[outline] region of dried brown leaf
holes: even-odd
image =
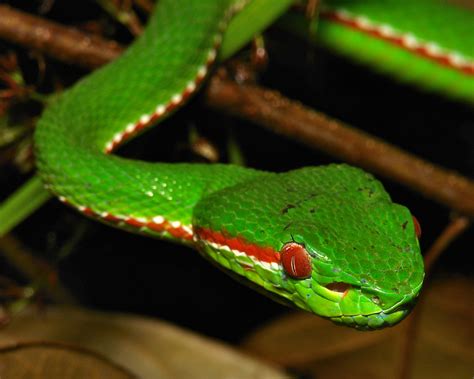
[[[282,372],[221,343],[211,340],[164,322],[128,315],[96,312],[71,308],[54,307],[42,312],[36,312],[31,309],[15,318],[0,334],[0,346],[30,340],[48,340],[77,345],[98,353],[119,364],[142,379],[192,378],[197,379],[227,378],[238,379],[272,379],[287,378],[288,376]]]
[[[298,313],[280,319],[262,328],[247,339],[243,345],[246,350],[266,360],[316,377],[333,378],[398,378],[406,330],[408,325],[407,320],[393,328],[375,332],[359,332],[335,326],[325,321],[307,314]],[[413,365],[411,373],[413,379],[430,378],[435,379],[471,377],[474,358],[474,281],[461,278],[453,278],[433,284],[423,292],[424,300],[419,304],[420,320],[414,348]]]
[[[79,379],[85,378],[92,379],[100,379],[104,378],[113,379],[131,379],[136,377],[99,355],[86,350],[64,345],[41,342],[34,342],[7,346],[0,349],[0,378],[5,379]]]

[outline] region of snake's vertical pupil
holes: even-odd
[[[285,271],[291,278],[298,279],[304,279],[310,277],[312,269],[311,262],[311,257],[303,246],[296,243],[292,242],[284,245],[280,252],[280,257],[282,265]]]
[[[416,235],[418,239],[420,238],[422,233],[420,224],[416,217],[412,215],[415,231]]]

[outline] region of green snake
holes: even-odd
[[[336,322],[361,329],[374,329],[395,324],[407,315],[419,293],[424,278],[423,263],[418,242],[419,226],[406,207],[393,203],[381,184],[371,175],[359,169],[343,164],[303,168],[284,173],[273,173],[227,164],[152,163],[128,159],[112,154],[121,144],[168,116],[198,90],[215,60],[228,56],[285,10],[292,2],[280,0],[237,1],[233,0],[160,0],[144,32],[120,58],[80,81],[51,104],[40,119],[35,137],[39,172],[47,188],[61,200],[86,215],[116,227],[154,237],[167,239],[194,247],[206,258],[228,273],[278,301],[308,311]],[[397,40],[402,29],[386,26],[390,20],[376,3],[396,4],[392,1],[335,1],[324,4],[320,27],[328,42],[336,37],[354,39],[357,23],[365,27],[360,38],[373,42],[365,50],[376,50],[381,40],[372,29],[381,27],[388,50],[398,48],[397,54],[412,54],[412,60],[425,58],[425,65],[470,76],[466,59],[456,59],[457,68],[442,60],[440,54],[449,54],[448,48],[431,46],[438,56],[427,59],[420,44],[438,36],[431,34],[407,42],[418,49],[406,50]],[[400,22],[402,26],[412,27],[417,23]],[[222,45],[222,54],[218,56],[218,45]],[[417,1],[421,6],[430,2]],[[459,95],[462,89],[452,91]]]

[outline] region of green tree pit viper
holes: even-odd
[[[303,168],[284,173],[272,173],[226,164],[151,163],[119,157],[111,153],[126,140],[167,116],[196,92],[216,58],[218,44],[231,53],[239,47],[228,48],[242,34],[238,27],[246,29],[268,14],[268,6],[286,8],[291,1],[257,0],[250,3],[230,0],[160,0],[144,32],[120,58],[80,81],[51,104],[40,119],[35,137],[38,168],[46,187],[63,201],[87,215],[119,228],[155,237],[168,239],[194,247],[205,257],[227,272],[280,302],[314,313],[338,323],[365,330],[394,325],[407,315],[420,291],[424,277],[423,264],[418,241],[419,228],[408,209],[392,202],[379,181],[362,170],[343,164]]]

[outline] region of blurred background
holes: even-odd
[[[261,346],[262,341],[272,341],[271,327],[277,323],[288,333],[297,324],[310,329],[304,316],[272,301],[226,276],[189,248],[120,231],[86,218],[53,199],[18,226],[11,235],[26,252],[46,262],[57,271],[58,280],[81,306],[101,311],[133,313],[159,319],[235,346],[243,344],[244,349],[269,361],[268,346]],[[427,160],[472,178],[474,173],[474,122],[472,106],[396,82],[324,49],[309,44],[273,26],[264,36],[269,59],[267,68],[259,74],[258,84],[280,91],[286,96],[380,138]],[[280,172],[304,166],[327,164],[338,159],[253,124],[212,110],[204,105],[199,93],[187,106],[172,117],[120,150],[119,155],[153,161],[204,161],[195,151],[196,136],[214,149],[222,162],[227,162],[229,141],[239,149],[246,165],[259,169]],[[0,149],[0,198],[4,199],[22,184],[33,172],[31,156],[31,135],[34,123],[41,110],[41,101],[34,97],[2,109],[3,124],[22,126],[18,137]],[[116,40],[127,45],[133,38],[127,27],[117,22],[97,1],[72,2],[63,0],[47,1],[14,0],[4,2],[19,9]],[[474,235],[469,229],[452,243],[435,264],[428,286],[455,284],[451,289],[438,289],[457,304],[462,303],[469,313],[463,327],[472,342],[472,250]],[[0,60],[13,55],[26,84],[40,94],[50,93],[69,86],[88,71],[43,56],[39,53],[0,40]],[[395,201],[407,206],[420,221],[423,233],[421,240],[422,251],[426,250],[447,225],[452,215],[449,209],[395,182],[378,176]],[[289,375],[301,378],[320,378],[311,365],[332,355],[315,353],[314,357],[289,360],[276,356],[272,363],[289,369]],[[31,285],[30,281],[0,252],[0,275],[21,286]],[[48,304],[51,299],[40,291],[30,301],[34,304]],[[473,375],[472,350],[466,349],[464,358]],[[382,360],[371,352],[360,355],[359,362],[367,358]],[[326,321],[318,322],[317,329],[331,324]],[[143,21],[145,14],[138,6],[137,14]],[[240,54],[241,59],[248,59],[249,49]],[[313,344],[325,344],[324,334],[321,339]],[[462,290],[467,296],[454,299]],[[448,365],[456,358],[450,357],[443,365]],[[275,343],[286,339],[273,336]],[[385,358],[393,357],[394,353],[387,352]],[[274,354],[288,354],[281,350]]]

